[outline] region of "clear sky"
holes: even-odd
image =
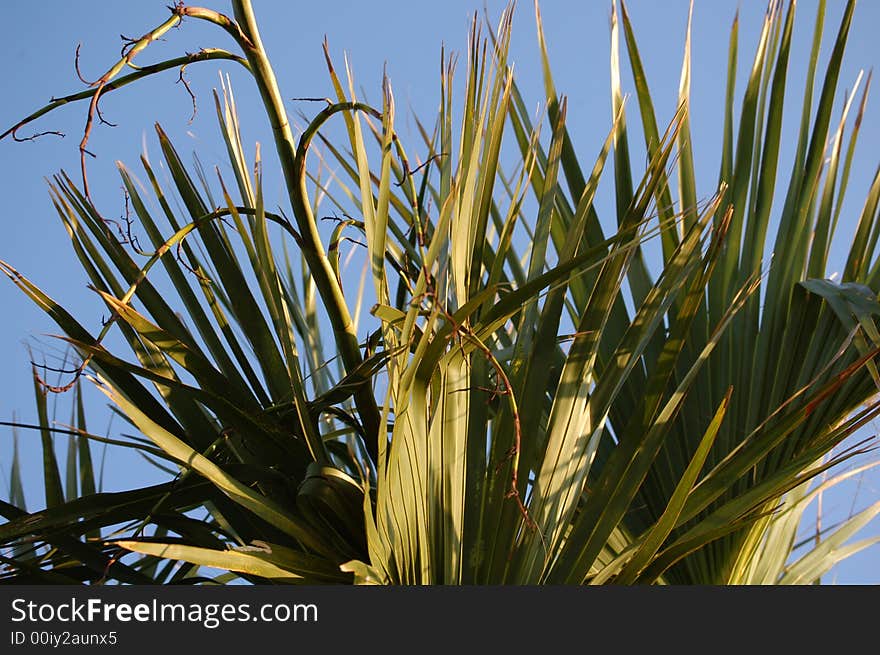
[[[391,78],[404,137],[415,124],[403,118],[409,107],[419,116],[431,116],[438,103],[440,46],[464,53],[470,17],[483,8],[483,0],[401,0],[293,2],[259,0],[255,5],[263,37],[285,97],[322,97],[332,94],[320,46],[325,34],[338,67],[347,51],[357,80],[371,99],[378,99],[383,65]],[[80,65],[85,77],[95,79],[119,56],[120,35],[137,36],[166,20],[168,0],[108,3],[104,0],[51,1],[7,0],[4,4],[3,75],[4,101],[0,107],[0,130],[55,97],[84,88],[74,72],[74,49],[82,42]],[[109,95],[101,102],[104,116],[119,127],[96,126],[88,147],[98,156],[88,164],[93,195],[108,216],[122,213],[122,192],[113,162],[118,159],[134,166],[145,145],[156,153],[152,124],[160,121],[183,155],[196,150],[208,170],[226,158],[214,117],[211,89],[218,86],[218,69],[231,74],[247,143],[262,142],[268,155],[271,137],[253,85],[232,63],[192,65],[187,72],[200,109],[190,125],[191,103],[173,71]],[[84,126],[86,105],[64,107],[35,124],[34,129],[66,132],[64,140],[50,135],[29,143],[0,142],[0,183],[4,204],[0,257],[36,282],[93,328],[99,328],[103,307],[89,290],[51,205],[43,178],[63,168],[76,178],[79,167],[77,146]],[[568,123],[576,145],[586,159],[594,157],[610,125],[609,40],[610,0],[544,0],[542,13],[558,90],[569,97]],[[740,13],[740,88],[754,51],[765,3],[761,0],[696,0],[693,26],[692,127],[700,195],[712,194],[717,177],[729,27],[738,8]],[[58,329],[6,280],[0,280],[0,419],[33,420],[35,415],[27,346],[53,357],[58,346],[47,335]],[[671,118],[675,108],[688,7],[688,0],[630,0],[629,5],[661,125]],[[869,103],[839,231],[848,240],[880,154],[880,109],[875,101]],[[880,62],[876,30],[880,22],[880,1],[862,0],[857,9],[841,79],[841,90],[852,86],[860,69],[875,69]],[[526,101],[536,107],[542,95],[532,5],[525,0],[517,8],[511,54]],[[229,36],[215,28],[191,19],[138,57],[140,65],[204,47],[235,48]],[[787,111],[789,143],[799,117],[804,62],[808,56],[817,0],[799,1]],[[105,489],[119,489],[159,478],[136,456],[114,451],[107,456]],[[835,570],[839,583],[880,583],[880,548],[876,547]],[[821,62],[825,62],[845,2],[830,0]],[[25,479],[38,477],[37,435],[23,432],[21,443],[27,450]],[[880,497],[880,477],[873,473],[861,481],[856,502],[859,507]],[[90,396],[92,431],[107,430],[108,413],[97,396]],[[0,483],[8,476],[9,429],[0,427]],[[634,163],[640,161],[636,103],[628,107]],[[266,167],[267,194],[272,203],[281,201],[279,176]],[[855,485],[825,508],[848,513]],[[489,15],[496,20],[505,2],[486,0]],[[204,5],[231,14],[227,1],[204,0]],[[30,510],[41,504],[41,488],[30,489]],[[315,111],[315,105],[290,102],[290,110]],[[68,404],[62,401],[58,421],[67,421]],[[624,65],[624,89],[634,90]],[[783,152],[781,170],[787,171],[790,160]]]

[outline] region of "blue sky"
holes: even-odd
[[[440,45],[463,54],[471,15],[482,10],[482,1],[324,0],[316,3],[256,2],[263,37],[285,97],[324,97],[331,93],[320,44],[326,34],[337,66],[348,52],[357,81],[375,100],[385,65],[394,89],[404,139],[415,124],[404,117],[409,107],[419,116],[431,116],[438,104]],[[95,79],[119,56],[120,35],[137,36],[165,20],[167,0],[114,3],[92,0],[38,3],[15,0],[4,3],[5,29],[3,67],[5,100],[0,111],[0,129],[47,102],[48,98],[82,89],[74,70],[74,50],[82,42],[80,65],[85,77]],[[219,84],[218,70],[230,73],[241,113],[245,118],[244,142],[272,144],[254,87],[233,64],[192,65],[186,74],[198,99],[199,111],[190,125],[190,99],[172,71],[107,96],[101,104],[106,118],[119,127],[96,126],[88,148],[98,156],[89,162],[89,179],[97,202],[111,217],[122,213],[122,196],[114,160],[134,165],[145,144],[155,153],[152,124],[159,121],[183,154],[196,149],[207,169],[224,160],[210,93]],[[96,328],[103,308],[87,287],[49,200],[43,178],[63,168],[75,177],[80,166],[77,148],[85,120],[85,104],[62,108],[33,126],[67,133],[63,140],[49,135],[31,143],[0,142],[0,175],[5,207],[0,256]],[[595,155],[610,125],[609,68],[609,0],[545,0],[542,13],[558,90],[569,97],[569,126],[576,146],[587,158]],[[740,88],[754,51],[765,3],[761,0],[696,0],[693,25],[692,128],[701,196],[711,194],[717,179],[728,34],[735,12],[740,11]],[[0,419],[32,420],[35,415],[27,346],[52,354],[58,346],[47,336],[58,329],[9,283],[0,279],[0,302],[5,312],[0,327]],[[675,109],[688,6],[687,0],[631,0],[629,5],[661,124],[669,120]],[[848,239],[880,153],[880,107],[869,101],[840,230]],[[880,65],[876,28],[880,23],[880,2],[865,0],[857,8],[840,87],[850,88],[860,70]],[[520,2],[515,18],[512,57],[525,98],[536,108],[541,97],[540,72],[531,2]],[[141,64],[205,47],[234,48],[230,38],[215,28],[191,19],[136,59]],[[790,83],[787,142],[798,119],[804,63],[809,49],[817,0],[799,1]],[[157,474],[134,455],[114,451],[108,456],[104,487],[117,490],[155,478]],[[837,570],[839,582],[880,582],[880,549],[873,548]],[[844,3],[830,0],[822,62],[826,60]],[[109,416],[100,399],[91,395],[91,430],[104,432]],[[877,474],[863,479],[857,501],[860,506],[879,497]],[[267,193],[281,203],[280,176],[273,181],[267,165]],[[8,430],[0,443],[2,470],[7,474]],[[496,20],[505,3],[487,0],[489,15]],[[27,457],[26,476],[39,475],[37,457]],[[628,122],[638,135],[637,107],[631,102]],[[205,5],[223,12],[232,11],[224,1],[205,0]],[[22,433],[22,443],[33,453],[37,435]],[[853,486],[836,502],[848,512]],[[314,105],[290,102],[290,110],[314,111]],[[40,489],[33,489],[31,509],[40,503]],[[625,90],[634,91],[630,78],[624,75]],[[630,137],[635,149],[641,139]]]

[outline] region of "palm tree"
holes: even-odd
[[[690,126],[690,36],[686,41],[677,111],[664,129],[658,123],[626,5],[612,5],[612,120],[595,160],[576,152],[566,127],[567,103],[555,90],[539,11],[536,15],[544,76],[547,137],[529,115],[509,63],[512,7],[486,36],[475,18],[467,53],[463,95],[454,93],[455,59],[444,57],[438,114],[418,125],[421,141],[408,144],[396,129],[395,97],[386,78],[376,108],[357,98],[354,79],[339,75],[325,46],[333,95],[296,138],[249,0],[232,0],[233,16],[177,3],[163,24],[126,45],[121,58],[89,90],[55,100],[6,131],[4,137],[65,103],[89,101],[79,180],[60,172],[50,183],[51,198],[84,271],[112,316],[97,335],[9,264],[0,262],[8,277],[58,324],[81,363],[68,388],[95,383],[139,434],[113,442],[137,449],[169,471],[170,482],[117,493],[96,493],[81,394],[71,443],[82,484],[62,484],[46,415],[46,383],[34,372],[44,448],[47,509],[30,513],[21,509],[21,484],[0,507],[7,580],[54,582],[250,582],[460,584],[801,583],[815,581],[841,558],[874,541],[848,542],[880,509],[874,505],[802,548],[795,536],[815,478],[869,448],[846,440],[876,416],[879,269],[876,258],[880,173],[873,179],[840,280],[825,279],[867,94],[845,96],[841,120],[832,122],[840,68],[856,2],[848,1],[825,72],[817,64],[825,8],[820,2],[794,161],[781,163],[779,153],[796,4],[773,1],[767,10],[739,112],[734,110],[737,26],[732,27],[721,166],[714,195],[699,199]],[[133,217],[152,243],[148,251],[101,214],[89,191],[86,144],[103,94],[154,74],[211,58],[234,61],[251,72],[270,122],[288,197],[283,211],[266,209],[261,161],[246,162],[234,97],[225,85],[214,101],[232,173],[212,185],[200,171],[188,171],[164,130],[156,128],[168,184],[145,157],[136,171],[118,166]],[[239,53],[211,49],[125,72],[136,55],[184,20],[208,20],[234,37]],[[623,36],[648,155],[643,171],[630,160],[619,51]],[[340,251],[354,240],[368,283],[354,293],[344,274]],[[602,175],[613,177],[616,214],[603,222],[594,202]],[[335,141],[320,130],[339,121],[346,131]],[[121,353],[104,339],[113,330],[129,348]],[[338,173],[326,180],[314,161],[330,162]],[[354,327],[368,310],[366,338]]]

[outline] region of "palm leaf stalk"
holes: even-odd
[[[780,162],[782,122],[796,3],[770,2],[738,112],[735,106],[738,25],[732,26],[720,170],[712,195],[700,199],[690,127],[690,19],[675,118],[661,131],[626,5],[613,3],[611,30],[611,123],[595,143],[596,159],[582,159],[567,130],[568,103],[556,90],[539,11],[535,5],[548,120],[534,122],[516,83],[509,55],[513,8],[505,9],[494,33],[474,19],[464,70],[464,93],[456,94],[455,58],[441,55],[440,110],[413,145],[397,133],[394,94],[386,78],[375,108],[358,98],[350,69],[340,76],[324,43],[332,96],[296,139],[249,1],[233,0],[232,17],[179,3],[167,21],[132,44],[90,91],[66,96],[23,119],[3,137],[70,101],[90,100],[83,152],[101,94],[162,71],[207,58],[236,60],[253,75],[273,134],[292,219],[266,210],[260,154],[247,163],[231,87],[214,97],[234,181],[195,182],[163,129],[156,129],[170,188],[144,156],[140,163],[148,185],[119,163],[127,200],[155,250],[146,253],[114,235],[91,197],[84,164],[81,183],[60,172],[49,184],[52,201],[87,278],[114,317],[97,335],[6,261],[0,269],[58,324],[84,364],[72,388],[89,379],[141,435],[107,442],[137,449],[174,474],[167,484],[113,493],[95,491],[83,406],[77,403],[65,488],[61,481],[45,408],[46,385],[36,376],[48,508],[28,513],[16,482],[0,527],[7,581],[223,583],[238,577],[256,583],[552,584],[797,584],[817,581],[840,559],[874,542],[848,542],[877,512],[876,505],[850,518],[805,549],[795,536],[816,477],[869,450],[870,443],[847,440],[878,415],[876,355],[880,352],[877,246],[880,172],[868,192],[840,281],[825,278],[864,111],[870,81],[844,98],[840,121],[832,123],[841,67],[856,2],[847,2],[825,72],[817,66],[826,6],[820,1],[794,160]],[[241,54],[216,50],[153,64],[119,77],[134,56],[185,18],[208,20],[232,36]],[[633,165],[622,81],[621,35],[632,74],[648,159],[642,171]],[[363,269],[372,284],[348,298],[340,250],[354,232],[364,243]],[[615,216],[602,221],[594,202],[612,157]],[[320,201],[346,215],[328,235],[317,218]],[[369,336],[359,341],[355,318],[371,302]],[[117,330],[131,352],[110,351],[104,336]],[[345,132],[337,141],[320,130],[341,119]],[[319,332],[326,323],[334,333],[332,358]]]

